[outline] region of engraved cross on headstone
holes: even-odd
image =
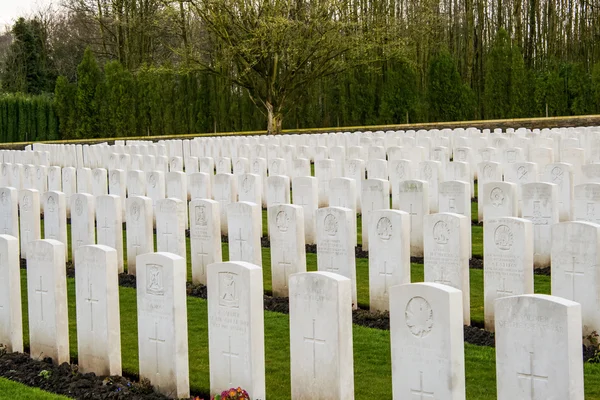
[[[44,318],[44,314],[43,312],[44,306],[43,295],[48,295],[48,290],[44,290],[43,287],[43,278],[40,274],[39,281],[39,288],[35,288],[35,293],[40,295],[40,309],[41,319],[43,322]]]
[[[169,232],[169,222],[165,223],[165,231],[163,232],[163,236],[166,236],[167,252],[169,252],[170,246],[170,238],[173,234],[173,232]]]
[[[200,251],[195,254],[199,257],[200,257],[200,260],[201,274],[204,274],[204,271],[206,266],[205,257],[208,258],[208,254],[209,255],[205,249],[204,251],[204,243],[202,242],[200,242]]]
[[[243,245],[246,241],[242,236],[242,230],[240,227],[238,231],[239,235],[235,240],[237,242],[238,242],[240,249],[240,258],[243,259]]]
[[[413,211],[413,205],[411,202],[410,206],[410,210],[409,213],[411,222],[410,227],[410,231],[412,234],[414,224],[413,221],[413,217],[417,216],[418,215],[417,213]]]
[[[287,288],[288,286],[289,268],[293,267],[292,266],[292,262],[286,261],[285,251],[283,251],[282,254],[282,261],[279,261],[278,265],[283,268],[284,282],[284,287]]]
[[[507,290],[505,284],[505,278],[502,278],[502,284],[500,288],[496,290],[498,296],[501,297],[508,296],[513,294],[513,291],[511,290]]]
[[[159,344],[161,344],[165,343],[165,339],[160,339],[158,333],[158,322],[155,322],[155,328],[154,337],[149,337],[149,341],[152,343],[155,343],[155,351],[156,371],[156,375],[160,374],[159,373]]]
[[[316,367],[317,363],[316,358],[316,346],[319,345],[325,345],[326,341],[323,339],[318,339],[316,335],[316,325],[315,327],[316,322],[313,318],[312,325],[312,335],[308,337],[306,335],[304,338],[304,342],[313,344],[312,345],[313,363],[313,378],[316,378]]]
[[[523,372],[517,373],[518,379],[524,379],[528,380],[530,384],[529,391],[529,399],[534,400],[536,399],[535,392],[535,380],[547,383],[548,381],[548,376],[536,375],[534,371],[534,353],[530,351],[529,356],[530,360],[529,365],[529,372],[525,373]]]
[[[99,300],[94,298],[93,293],[93,286],[91,280],[92,279],[88,276],[88,297],[83,300],[90,305],[90,326],[92,333],[94,330],[94,321],[93,308],[94,304],[99,302]]]
[[[384,294],[387,294],[388,286],[388,280],[387,282],[388,277],[392,278],[393,273],[392,272],[394,271],[388,271],[387,268],[387,260],[384,260],[383,265],[383,269],[379,271],[379,275],[384,277]]]
[[[445,275],[446,269],[443,265],[440,269],[440,275],[438,279],[434,280],[435,283],[438,283],[450,286],[452,286],[452,282],[447,279],[446,278],[446,273]]]
[[[418,397],[419,400],[423,400],[425,398],[434,398],[434,392],[429,392],[425,391],[423,384],[423,371],[419,371],[419,388],[417,389],[411,389],[411,395],[415,396],[419,396]]]
[[[580,264],[576,262],[575,257],[572,257],[571,269],[569,270],[566,269],[565,272],[566,275],[570,276],[571,280],[572,298],[573,301],[575,301],[576,293],[575,284],[575,280],[576,276],[582,276],[582,278],[585,274],[584,271],[577,271],[576,265]]]
[[[233,353],[231,349],[231,336],[229,336],[228,345],[228,351],[223,351],[223,355],[228,358],[229,381],[230,386],[232,383],[232,364],[233,358],[239,358],[239,353]]]
[[[101,228],[104,232],[104,236],[105,244],[108,238],[108,232],[111,228],[108,223],[108,217],[105,217],[103,226]]]

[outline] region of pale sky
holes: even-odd
[[[0,0],[0,31],[4,32],[5,28],[13,24],[18,17],[28,15],[39,9],[51,4],[57,5],[59,0]]]

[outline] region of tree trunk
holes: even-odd
[[[280,111],[274,109],[273,105],[267,101],[266,103],[268,123],[267,129],[267,133],[270,135],[276,134],[280,134],[282,130],[282,124],[283,116]]]

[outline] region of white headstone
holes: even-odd
[[[319,271],[325,271],[339,274],[348,278],[352,281],[352,302],[354,310],[358,308],[357,297],[356,270],[355,251],[352,239],[353,234],[352,213],[350,209],[337,207],[319,208],[316,213],[317,245],[317,266]]]
[[[478,198],[478,207],[483,209],[483,220],[506,217],[517,217],[519,213],[518,210],[518,203],[517,184],[508,182],[488,182],[483,185],[482,198]]]
[[[221,235],[228,235],[227,218],[227,214],[226,210],[228,205],[237,201],[237,178],[232,174],[217,174],[214,178],[214,200],[218,201],[220,205],[220,210],[221,214],[220,218],[221,228]]]
[[[73,263],[76,263],[76,255],[78,248],[84,245],[92,245],[96,243],[95,234],[95,199],[91,194],[83,193],[78,193],[71,196],[71,254]]]
[[[557,296],[580,303],[583,320],[583,337],[587,336],[594,331],[600,332],[600,288],[598,284],[600,277],[600,225],[587,222],[566,222],[557,224],[552,227],[552,268],[551,272],[552,288],[552,295]]]
[[[425,216],[424,221],[424,282],[433,282],[450,286],[462,291],[463,297],[463,319],[464,325],[470,325],[470,287],[469,264],[469,252],[468,231],[470,227],[469,220],[464,216],[452,213],[438,213]]]
[[[447,399],[460,400],[465,399],[465,372],[462,315],[462,293],[455,288],[434,283],[416,283],[395,286],[391,288],[390,299],[390,329],[392,368],[392,386],[394,399]]]
[[[260,206],[255,203],[247,202],[230,203],[227,207],[229,242],[229,260],[234,261],[243,261],[262,266],[261,232],[260,228],[262,217]]]
[[[20,228],[20,246],[21,258],[27,258],[27,250],[31,242],[41,238],[40,213],[40,193],[34,189],[24,189],[19,192]]]
[[[96,198],[97,243],[97,244],[107,246],[116,250],[117,254],[118,272],[120,273],[124,272],[123,255],[123,227],[121,197],[114,195],[103,195]]]
[[[376,210],[371,212],[369,232],[369,295],[371,311],[384,311],[389,310],[389,293],[392,286],[411,282],[410,269],[410,217],[406,212],[395,210]]]
[[[522,295],[498,299],[495,304],[496,320],[496,366],[497,400],[532,399],[551,399],[584,400],[584,393],[581,331],[581,306],[575,302],[557,297],[544,295]]]
[[[558,193],[558,187],[556,184],[535,182],[522,185],[521,190],[523,204],[522,209],[523,218],[529,220],[533,223],[534,241],[534,268],[542,267],[546,267],[550,265],[551,240],[551,229],[552,225],[559,222]]]
[[[316,211],[318,208],[318,180],[314,177],[295,177],[292,182],[293,204],[302,206],[303,207],[305,238],[306,244],[316,244]]]
[[[172,253],[178,255],[186,261],[185,214],[186,203],[178,199],[170,198],[158,201],[156,211],[156,221],[157,251]]]
[[[369,228],[371,220],[371,213],[376,210],[388,209],[390,208],[389,187],[389,183],[387,180],[370,178],[363,181],[362,186],[361,200],[362,208],[362,223],[361,227],[362,243],[362,249],[369,249]]]
[[[63,192],[50,191],[43,194],[44,212],[44,238],[57,240],[65,245],[65,252],[67,252],[68,246],[67,226],[66,215],[66,197]],[[64,255],[68,258],[68,253]]]
[[[192,200],[189,204],[190,226],[190,238],[192,269],[192,282],[196,284],[207,284],[207,269],[208,265],[213,263],[222,262],[222,256],[219,203],[216,201],[208,199],[200,199],[198,200]]]
[[[265,365],[263,291],[262,268],[256,265],[240,261],[210,264],[208,268],[207,284],[208,290],[209,352],[210,374],[210,389],[211,395],[219,394],[223,391],[233,387],[242,387],[247,391],[251,399],[265,399]]]
[[[21,278],[19,256],[19,246],[18,239],[10,235],[0,234],[0,342],[5,346],[8,352],[23,352],[23,336],[21,296]]]
[[[573,169],[570,164],[562,163],[550,163],[552,164],[547,164],[542,177],[542,181],[557,184],[558,186],[558,196],[559,218],[560,222],[569,221],[572,219],[573,209],[574,186],[573,177]]]
[[[30,243],[28,248],[27,265],[28,307],[29,329],[30,355],[34,359],[52,358],[53,362],[58,365],[70,361],[69,352],[69,330],[65,255],[64,245],[60,242],[49,239],[47,240],[36,240]]]
[[[293,399],[317,399],[325,396],[329,399],[354,399],[353,353],[352,334],[351,283],[348,278],[329,272],[296,273],[290,277],[290,348],[291,370],[291,387]]]
[[[149,197],[135,196],[126,199],[126,231],[127,253],[127,274],[136,275],[137,257],[138,255],[150,253],[154,252],[153,215],[152,201]]]
[[[288,284],[290,275],[295,273],[306,272],[306,257],[303,212],[302,206],[294,205],[275,205],[268,208],[268,216],[270,236],[271,269],[272,277],[272,287],[273,295],[277,297],[288,297],[289,284]]]
[[[2,187],[0,190],[0,234],[9,235],[14,237],[18,240],[20,236],[19,235],[18,202],[19,202],[18,190],[13,187]]]
[[[494,331],[495,316],[494,309],[495,300],[502,297],[533,293],[533,226],[530,220],[512,217],[486,219],[484,226],[484,301],[485,330]]]
[[[81,246],[78,251],[77,260],[75,271],[78,357],[78,365],[80,373],[87,373],[92,372],[100,376],[121,375],[121,344],[119,298],[117,252],[113,249],[102,245]]]
[[[411,222],[410,230],[411,256],[419,257],[423,255],[423,220],[424,216],[430,214],[429,201],[428,186],[427,182],[420,180],[409,180],[400,182],[398,197],[399,210],[409,213]]]
[[[182,398],[189,397],[188,333],[187,326],[186,281],[186,260],[174,254],[161,252],[139,255],[137,261],[137,295],[139,370],[140,378],[148,379],[157,391],[171,397]]]

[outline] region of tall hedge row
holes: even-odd
[[[46,95],[29,96],[21,94],[0,94],[0,142],[40,141],[43,140],[55,140],[60,138],[58,118],[55,111],[55,105],[52,96]]]

